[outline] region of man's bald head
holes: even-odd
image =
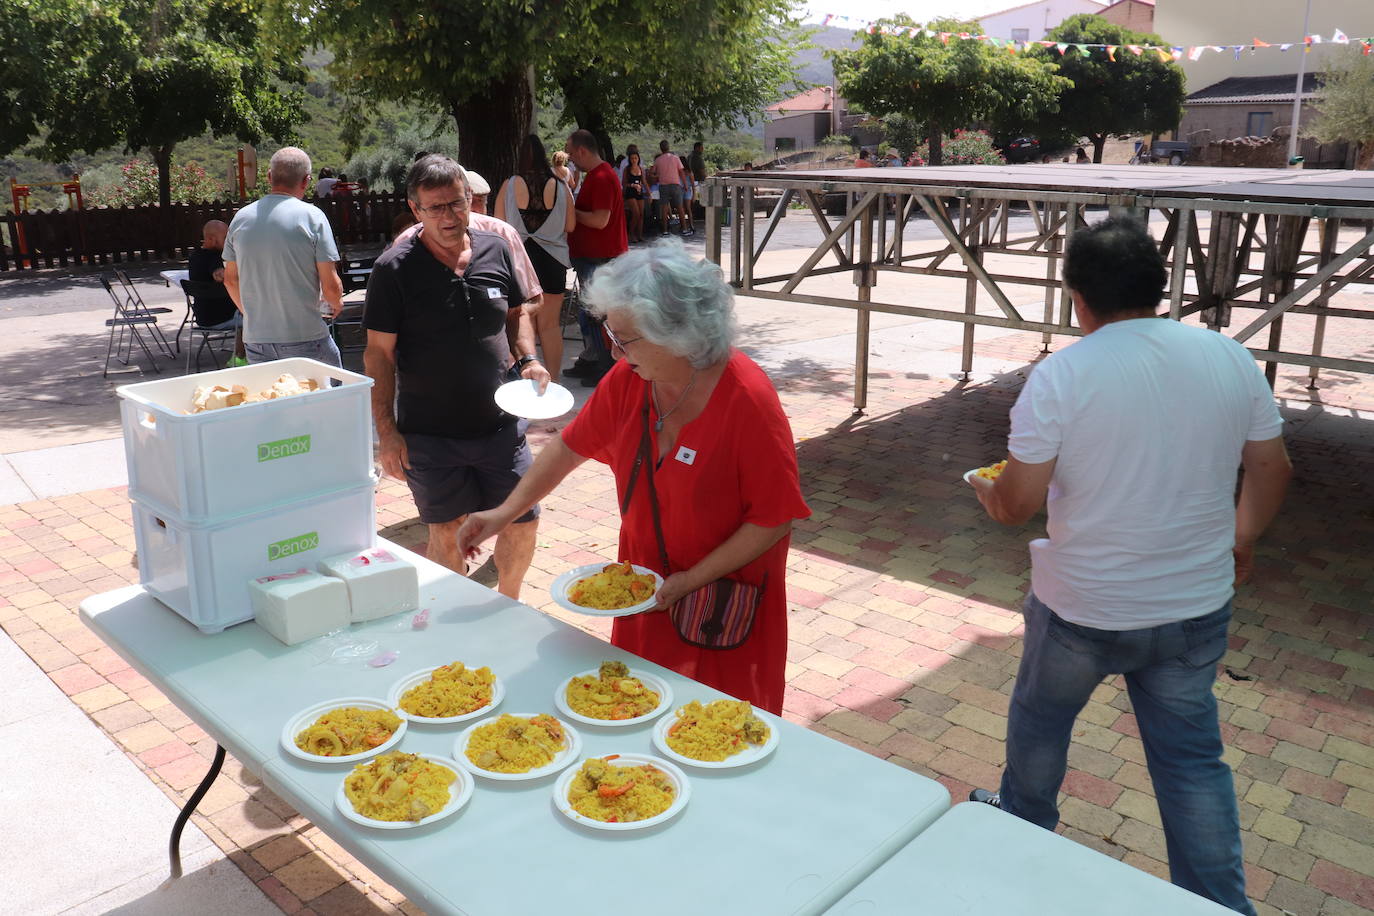
[[[207,249],[222,250],[227,236],[228,225],[224,222],[219,220],[210,220],[203,225],[202,247]]]

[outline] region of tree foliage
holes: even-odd
[[[1151,51],[1137,56],[1125,46],[1168,45],[1159,35],[1135,32],[1091,14],[1073,15],[1046,34],[1046,40],[1068,45],[1098,44],[1118,46],[1112,61],[1101,47],[1085,52],[1077,47],[1067,47],[1062,55],[1055,48],[1034,48],[1029,54],[1052,63],[1059,74],[1071,81],[1071,86],[1060,96],[1058,113],[1048,119],[1040,134],[1065,138],[1087,136],[1094,146],[1093,162],[1100,162],[1106,138],[1112,134],[1161,133],[1175,129],[1181,120],[1186,93],[1184,72],[1173,60],[1163,61]]]
[[[265,40],[259,0],[42,0],[0,0],[0,95],[12,115],[0,120],[0,153],[8,153],[36,140],[41,157],[59,162],[78,150],[93,153],[122,141],[126,152],[149,150],[159,170],[159,202],[171,202],[171,153],[179,142],[209,133],[255,143],[266,137],[289,139],[295,123],[302,117],[300,92],[288,87],[305,79],[298,55]]]
[[[1321,142],[1346,141],[1361,144],[1356,167],[1362,169],[1374,168],[1374,55],[1363,54],[1353,46],[1334,58],[1320,77],[1321,90],[1313,105],[1318,114],[1307,132]]]
[[[436,106],[453,117],[458,129],[460,159],[494,181],[513,172],[517,146],[531,125],[535,91],[547,98],[563,97],[566,120],[596,131],[608,145],[607,131],[646,124],[688,132],[729,122],[738,114],[760,110],[790,74],[789,51],[769,43],[784,27],[777,22],[792,0],[707,0],[701,3],[669,5],[644,0],[566,0],[556,5],[531,6],[526,0],[455,0],[443,4],[406,0],[280,0],[286,22],[308,22],[309,36],[335,53],[331,70],[340,89],[364,107],[387,101]]]
[[[958,39],[958,33],[978,34],[981,30],[976,21],[940,20],[929,24],[929,32],[951,34],[947,41],[918,29],[915,33],[883,34],[884,27],[912,28],[917,23],[903,14],[879,21],[857,49],[831,52],[840,91],[848,101],[874,116],[905,115],[926,126],[932,165],[942,163],[942,137],[946,131],[981,121],[1011,131],[1054,110],[1058,93],[1070,85],[1044,60],[1013,54],[986,41]]]

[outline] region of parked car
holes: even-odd
[[[1007,162],[1013,164],[1037,161],[1041,158],[1041,144],[1037,138],[1029,137],[1022,137],[1011,140],[1000,148]]]
[[[1186,141],[1157,141],[1150,146],[1147,152],[1142,151],[1141,159],[1150,162],[1166,161],[1171,165],[1182,165],[1191,155],[1191,144]]]

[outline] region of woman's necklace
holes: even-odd
[[[657,399],[656,384],[651,382],[651,395],[654,407],[658,417],[654,425],[655,432],[661,432],[667,418],[681,406],[692,390],[697,376],[697,369],[694,368],[690,379],[682,394],[672,406],[665,412],[661,410]]]

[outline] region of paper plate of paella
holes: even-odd
[[[413,723],[429,725],[448,725],[469,720],[489,711],[502,701],[505,691],[502,683],[487,667],[471,668],[459,660],[449,664],[413,672],[394,684],[388,698],[399,715]]]
[[[742,767],[766,758],[778,747],[779,731],[775,724],[768,723],[749,702],[723,699],[704,704],[694,700],[677,709],[675,715],[662,717],[653,730],[653,743],[656,749],[670,759],[693,767],[715,769]]]
[[[360,825],[381,829],[394,830],[424,826],[452,815],[466,805],[474,792],[474,780],[452,759],[440,756],[391,752],[357,765],[342,781],[335,797],[335,805],[344,817]]]
[[[676,765],[656,757],[630,753],[588,758],[578,767],[569,767],[553,786],[553,801],[558,810],[572,821],[594,829],[617,831],[644,829],[660,824],[676,816],[685,806],[690,796],[690,784],[685,774]]]
[[[651,610],[656,602],[656,594],[663,581],[658,573],[648,568],[628,563],[599,563],[577,567],[558,576],[550,586],[550,595],[562,608],[585,615],[604,617],[626,616]]]
[[[357,762],[387,751],[396,745],[406,732],[407,722],[395,712],[391,704],[371,698],[345,697],[314,704],[291,717],[284,726],[281,735],[281,745],[289,755],[307,762],[332,764]]]
[[[554,699],[557,709],[574,722],[585,725],[618,727],[644,724],[666,711],[672,703],[672,692],[667,682],[652,674],[629,668],[623,661],[604,661],[599,667],[576,674],[556,689]]]
[[[471,773],[488,779],[510,781],[538,779],[559,772],[579,757],[582,746],[581,738],[576,730],[551,715],[524,713],[508,713],[478,721],[463,731],[455,741],[454,758]]]

